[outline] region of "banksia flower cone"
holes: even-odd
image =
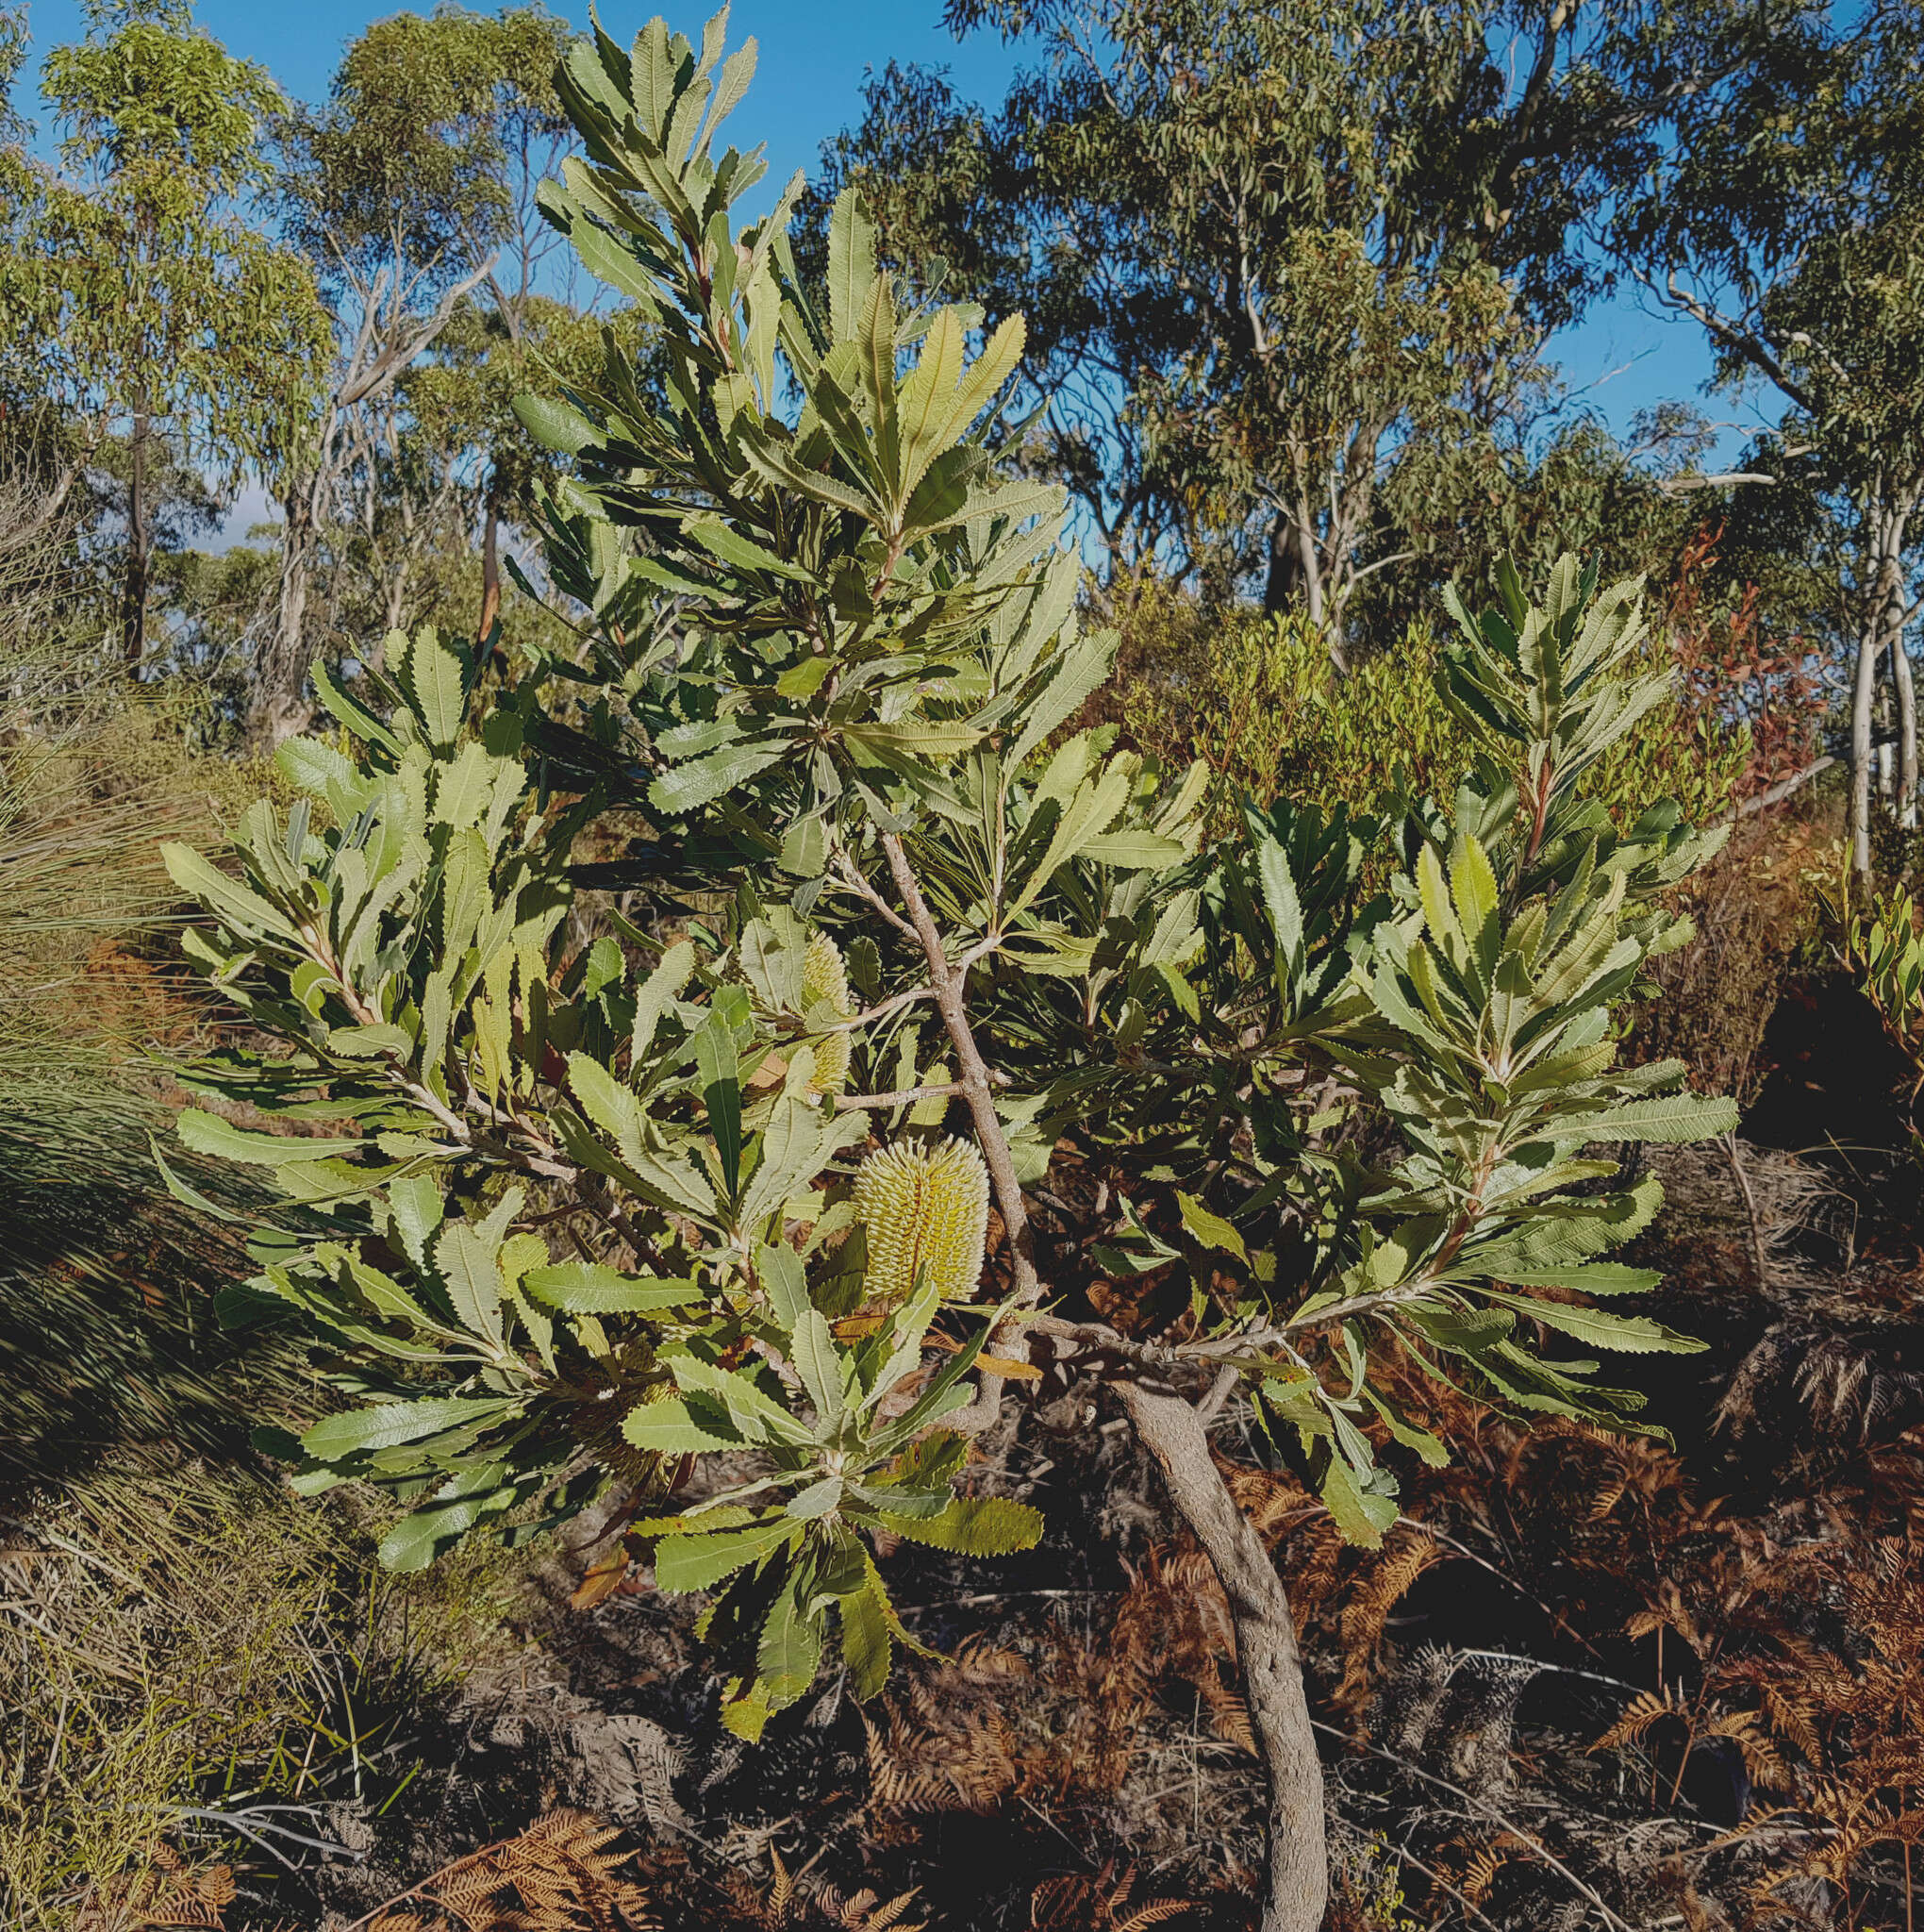
[[[932,1147],[905,1143],[882,1149],[866,1159],[856,1174],[854,1197],[855,1218],[864,1224],[867,1243],[866,1285],[871,1297],[899,1303],[911,1297],[921,1271],[944,1299],[965,1299],[975,1291],[984,1262],[988,1202],[988,1178],[981,1157],[972,1145],[952,1139]]]
[[[817,932],[810,937],[804,954],[802,980],[802,1003],[804,1015],[820,1003],[827,1002],[838,1019],[847,1019],[853,1010],[844,963],[838,948],[827,934]],[[846,1082],[850,1060],[850,1036],[844,1032],[826,1035],[813,1044],[815,1074],[810,1087],[817,1092],[838,1091]]]

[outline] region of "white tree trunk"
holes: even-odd
[[[1899,629],[1889,641],[1898,705],[1899,733],[1897,762],[1895,796],[1899,824],[1908,829],[1916,826],[1917,819],[1918,758],[1916,703],[1913,671]]]
[[[1849,798],[1849,834],[1852,868],[1860,878],[1868,878],[1871,865],[1870,821],[1872,807],[1872,723],[1880,642],[1879,630],[1871,613],[1866,611],[1860,625],[1857,657],[1853,678],[1850,729],[1851,789]]]

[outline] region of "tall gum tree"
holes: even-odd
[[[411,432],[402,384],[466,307],[487,311],[508,349],[518,351],[542,263],[555,239],[535,213],[534,193],[564,128],[550,76],[567,37],[562,25],[538,7],[518,7],[490,17],[453,8],[380,20],[347,47],[324,107],[293,111],[281,125],[283,209],[290,230],[313,264],[330,313],[335,356],[326,378],[284,423],[276,472],[285,525],[276,622],[257,668],[252,730],[272,741],[302,728],[312,713],[303,691],[308,659],[330,627],[311,608],[316,577],[348,541],[383,521],[385,491],[405,470],[403,443]],[[425,499],[406,494],[390,508],[406,525],[399,555],[445,516],[448,475],[436,470]],[[491,483],[486,491],[483,603],[498,593],[497,535],[503,491]],[[394,556],[393,546],[373,543],[374,558]],[[506,474],[484,458],[489,479]]]
[[[1573,320],[1610,271],[1583,242],[1584,222],[1644,167],[1667,105],[1728,64],[1741,10],[1720,0],[1466,1],[1438,8],[1379,0],[1275,7],[1248,0],[952,0],[945,16],[957,33],[998,32],[1036,58],[995,112],[961,104],[937,74],[891,68],[871,86],[863,122],[830,144],[816,218],[840,185],[858,184],[899,260],[945,263],[955,289],[1031,317],[1038,384],[1053,404],[1034,433],[1032,459],[1073,488],[1114,571],[1151,559],[1255,587],[1269,608],[1299,600],[1337,637],[1360,584],[1429,554],[1425,533],[1402,526],[1385,485],[1405,460],[1432,476],[1455,455],[1484,471],[1491,427],[1529,403],[1546,333]],[[1667,48],[1667,61],[1637,56],[1648,41]]]
[[[1728,486],[1801,496],[1833,554],[1841,641],[1851,658],[1849,829],[1853,867],[1866,873],[1871,861],[1874,711],[1881,680],[1888,678],[1897,711],[1899,754],[1894,804],[1901,824],[1916,823],[1918,736],[1907,632],[1924,605],[1924,20],[1916,5],[1876,6],[1843,20],[1819,8],[1798,8],[1717,87],[1678,101],[1669,142],[1640,192],[1623,205],[1616,244],[1659,301],[1696,321],[1706,333],[1724,384],[1773,392],[1784,411],[1777,433],[1760,441]]]
[[[157,446],[167,438],[184,459],[229,487],[264,456],[288,395],[316,366],[323,343],[322,317],[307,264],[249,223],[249,211],[272,182],[264,134],[282,99],[263,69],[234,58],[194,24],[188,0],[89,0],[85,40],[49,50],[41,91],[62,139],[58,168],[15,159],[21,199],[0,249],[0,314],[8,318],[0,350],[16,367],[11,386],[39,393],[85,428],[85,441],[124,438],[124,556],[118,625],[121,652],[134,670],[144,658],[154,558]]]

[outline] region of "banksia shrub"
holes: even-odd
[[[904,1143],[881,1149],[863,1162],[854,1186],[855,1218],[864,1225],[867,1242],[866,1286],[872,1298],[891,1303],[905,1302],[916,1292],[919,1277],[934,1284],[944,1300],[968,1299],[977,1285],[985,1257],[989,1177],[980,1155],[972,1146],[951,1138],[933,1147]]]
[[[1245,1566],[1203,1427],[1236,1368],[1250,1415],[1354,1541],[1378,1544],[1403,1510],[1381,1441],[1444,1460],[1389,1365],[1412,1357],[1491,1404],[1639,1428],[1640,1392],[1596,1383],[1594,1355],[1694,1345],[1614,1302],[1658,1278],[1601,1257],[1650,1224],[1661,1191],[1586,1150],[1727,1134],[1736,1110],[1684,1091],[1680,1064],[1619,1067],[1610,1046],[1643,965],[1682,938],[1674,890],[1713,849],[1668,803],[1615,814],[1597,774],[1665,700],[1630,582],[1607,590],[1567,557],[1534,603],[1504,565],[1500,609],[1477,618],[1451,598],[1461,640],[1439,656],[1437,704],[1469,741],[1469,774],[1450,796],[1381,818],[1252,800],[1205,843],[1206,767],[1179,774],[1073,722],[1106,677],[1115,637],[1081,624],[1059,490],[1000,469],[1024,325],[963,306],[925,309],[877,263],[875,228],[849,192],[830,218],[826,287],[806,276],[784,232],[801,176],[768,217],[730,232],[762,163],[710,141],[753,65],[715,17],[698,48],[656,20],[626,51],[605,34],[573,49],[556,87],[589,150],[540,200],[589,267],[660,314],[661,385],[613,339],[600,389],[518,399],[520,419],[579,472],[535,505],[550,582],[588,613],[566,659],[535,654],[506,690],[461,642],[396,634],[352,691],[312,673],[346,740],[292,739],[276,754],[296,803],[250,809],[230,865],[171,846],[171,875],[207,915],[185,943],[255,1040],[181,1073],[230,1111],[183,1110],[188,1150],[264,1172],[291,1208],[257,1245],[262,1273],[221,1298],[225,1320],[302,1317],[348,1402],[282,1445],[305,1491],[367,1478],[405,1496],[382,1559],[405,1570],[489,1527],[517,1538],[639,1484],[662,1507],[625,1524],[663,1593],[702,1593],[727,1726],[747,1739],[810,1693],[834,1637],[857,1698],[880,1694],[905,1627],[874,1557],[899,1541],[985,1557],[1036,1545],[1040,1516],[1014,1499],[962,1493],[970,1441],[1044,1378],[1031,1337],[1115,1391],[1219,1569]],[[1153,1275],[1168,1322],[1131,1341],[1053,1311],[1024,1202],[1060,1158],[1101,1177],[1043,1250],[1088,1249],[1112,1279]],[[1301,1683],[1251,1705],[1290,1820],[1274,1926],[1319,1924],[1322,1796]],[[976,1308],[992,1170],[1009,1266],[992,1315]],[[864,1227],[869,1320],[848,1321],[854,1254],[831,1239],[851,1208]],[[854,1170],[906,1091],[937,1112]],[[614,836],[609,823],[660,831],[622,861],[579,863]],[[932,1138],[966,1074],[973,1145]],[[1288,1607],[1236,1590],[1239,1642]],[[1331,1078],[1353,1124],[1328,1138]]]
[[[813,1016],[818,1006],[827,1005],[837,1022],[848,1020],[853,1010],[845,965],[838,946],[825,932],[811,935],[805,949],[802,981],[804,1013]],[[850,1061],[850,1036],[846,1031],[828,1034],[814,1043],[814,1074],[809,1086],[817,1093],[840,1092],[846,1082]]]

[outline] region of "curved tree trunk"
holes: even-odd
[[[1908,830],[1917,824],[1918,751],[1914,675],[1899,625],[1894,629],[1889,640],[1899,718],[1899,751],[1895,795],[1898,824]]]
[[[486,497],[482,555],[482,594],[475,641],[484,653],[492,645],[501,604],[501,580],[499,548],[500,505],[500,478],[498,469],[490,476]]]
[[[318,490],[314,475],[296,470],[286,478],[282,494],[283,526],[275,624],[257,663],[247,726],[255,742],[272,747],[307,728],[312,713],[300,695],[307,669],[305,653],[306,615],[319,537],[314,505]]]
[[[1302,564],[1294,520],[1279,509],[1274,514],[1269,536],[1267,568],[1262,608],[1266,615],[1278,615],[1286,610],[1298,593],[1302,580]]]
[[[1876,627],[1867,622],[1861,631],[1853,682],[1850,730],[1851,786],[1849,800],[1849,829],[1852,869],[1862,877],[1867,877],[1871,869],[1870,823],[1872,805],[1872,724],[1879,642]]]
[[[150,420],[143,395],[136,400],[133,417],[127,504],[126,558],[123,583],[120,618],[123,654],[129,671],[138,671],[146,649],[146,620],[152,565],[152,507],[147,487],[147,462],[151,433]]]
[[[1903,562],[1907,525],[1914,508],[1909,495],[1889,508],[1883,534],[1884,544],[1880,623],[1891,658],[1899,719],[1898,815],[1899,824],[1908,829],[1916,827],[1918,811],[1918,745],[1913,669],[1906,647],[1907,579]]]
[[[1270,1799],[1268,1896],[1261,1921],[1262,1932],[1319,1932],[1328,1900],[1328,1877],[1322,1776],[1306,1700],[1293,1618],[1280,1579],[1259,1536],[1237,1508],[1211,1457],[1202,1419],[1191,1402],[1124,1383],[1119,1390],[1131,1422],[1160,1465],[1171,1499],[1207,1554],[1227,1595],[1234,1624],[1251,1722],[1265,1761]]]

